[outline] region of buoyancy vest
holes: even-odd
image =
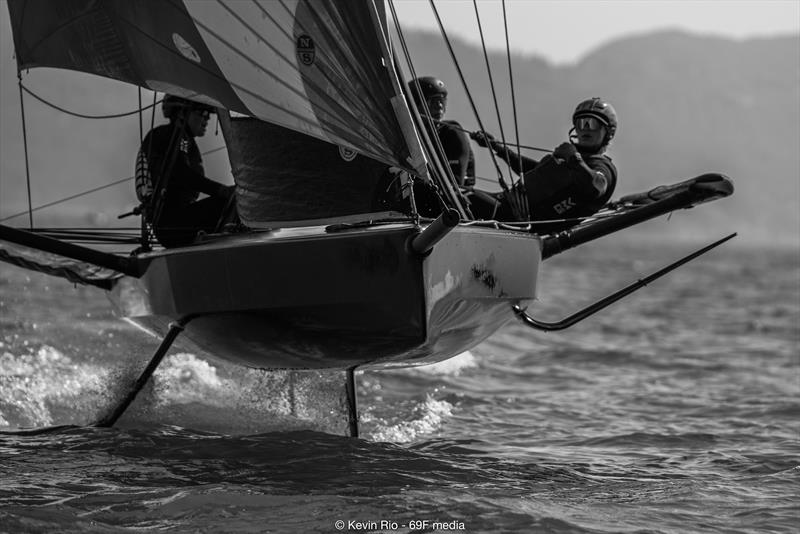
[[[197,199],[199,195],[198,191],[188,185],[189,180],[183,176],[187,170],[202,176],[204,172],[199,148],[193,138],[182,133],[178,139],[172,139],[176,133],[172,124],[167,124],[156,127],[147,134],[137,154],[135,166],[135,187],[138,200],[145,205],[145,213],[149,215],[154,193],[162,171],[170,171],[171,177],[166,202],[170,203],[187,204]],[[173,161],[169,161],[170,153],[170,146],[172,142],[177,142],[177,152]],[[172,169],[166,169],[171,164]]]
[[[437,132],[446,158],[455,178],[459,185],[469,185],[474,184],[474,157],[471,150],[469,139],[458,122],[450,120],[442,120],[437,125]]]
[[[609,157],[602,155],[584,155],[583,160],[593,172],[588,172],[583,166],[576,163],[559,163],[550,155],[543,158],[533,170],[526,173],[524,179],[532,220],[552,220],[585,217],[595,213],[606,204],[613,194],[617,181],[616,169]],[[597,190],[593,185],[594,171],[599,171],[605,176],[607,183],[605,191],[598,195]]]

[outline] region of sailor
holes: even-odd
[[[232,208],[233,186],[226,186],[210,179],[205,176],[201,154],[194,138],[205,135],[210,115],[215,111],[212,107],[172,95],[166,95],[162,103],[162,112],[170,123],[156,127],[147,134],[139,150],[136,163],[136,190],[146,222],[152,225],[158,241],[165,247],[175,247],[190,244],[200,231],[208,233],[213,232],[220,226],[221,219],[227,210]],[[201,192],[208,196],[198,201]]]
[[[490,147],[499,157],[508,162],[512,169],[523,177],[523,182],[528,202],[530,221],[560,221],[551,225],[537,225],[537,231],[555,232],[568,228],[600,210],[611,198],[617,183],[617,170],[610,157],[605,153],[609,143],[615,136],[618,125],[617,115],[612,105],[598,96],[578,103],[572,116],[573,126],[569,133],[570,141],[562,143],[550,154],[538,161],[515,153],[482,131],[470,135],[480,146]],[[471,198],[473,214],[481,218],[492,218],[500,220],[510,220],[514,218],[506,195],[502,193],[490,195],[482,194]],[[487,197],[495,202],[486,202]]]
[[[433,124],[448,163],[459,186],[466,187],[472,187],[475,183],[474,155],[470,146],[469,139],[465,131],[457,121],[444,119],[447,107],[448,90],[441,80],[431,76],[426,76],[415,79],[408,83],[409,90],[414,99],[420,113],[432,119]]]

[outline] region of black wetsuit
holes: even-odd
[[[449,120],[436,121],[436,133],[441,144],[446,162],[449,166],[459,187],[470,187],[475,185],[475,170],[474,155],[470,145],[469,138],[458,122]],[[414,187],[414,191],[417,209],[422,216],[435,218],[441,213],[442,207],[431,186],[418,180]],[[426,119],[426,125],[430,123]],[[431,133],[429,128],[427,133]]]
[[[539,221],[566,219],[570,220],[536,228],[539,232],[551,232],[566,229],[578,223],[580,218],[594,214],[610,200],[617,184],[617,170],[610,157],[603,154],[581,153],[581,160],[574,158],[565,162],[558,162],[551,154],[538,161],[500,148],[497,152],[500,157],[508,162],[511,168],[523,177],[530,215],[530,220]],[[471,210],[479,218],[502,220],[512,220],[516,218],[504,193],[490,195],[480,191],[472,200]],[[605,189],[596,185],[598,171],[605,179]]]
[[[157,216],[154,227],[156,236],[161,244],[166,247],[175,247],[191,243],[199,231],[213,232],[231,198],[232,188],[218,183],[205,177],[200,151],[193,137],[183,132],[173,138],[174,127],[172,123],[154,128],[145,138],[141,147],[141,153],[147,155],[147,164],[154,188],[162,171],[169,174],[159,214],[154,214],[155,202],[151,203],[151,208],[148,213],[149,218]],[[169,158],[170,145],[178,147],[173,158]],[[208,194],[208,198],[197,200],[200,193]]]
[[[475,182],[474,157],[470,144],[468,136],[458,122],[449,120],[444,120],[437,123],[437,132],[446,158],[457,182],[459,186],[474,186]]]

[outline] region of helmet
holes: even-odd
[[[578,104],[573,114],[572,118],[573,124],[577,118],[584,116],[591,116],[597,118],[606,126],[608,134],[605,143],[608,143],[615,135],[618,125],[617,115],[615,110],[611,104],[598,97],[585,100]]]
[[[196,110],[207,111],[211,113],[215,112],[215,108],[211,106],[193,101],[177,96],[167,94],[162,101],[162,111],[165,118],[170,119],[176,118],[181,110]]]
[[[436,96],[447,97],[448,93],[444,82],[434,77],[426,76],[413,80],[408,83],[410,93],[414,98],[418,105],[427,99]],[[417,82],[422,92],[422,98],[419,97],[417,86]]]

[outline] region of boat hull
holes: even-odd
[[[328,226],[235,236],[188,248],[154,253],[142,258],[148,265],[142,278],[124,278],[110,294],[119,314],[156,335],[163,336],[172,320],[191,318],[177,342],[186,350],[256,368],[320,369],[359,366],[382,367],[420,365],[447,359],[481,342],[513,317],[510,304],[535,298],[537,272],[541,257],[538,237],[489,228],[459,225],[424,256],[411,252],[407,242],[419,231],[409,224],[335,230]]]

